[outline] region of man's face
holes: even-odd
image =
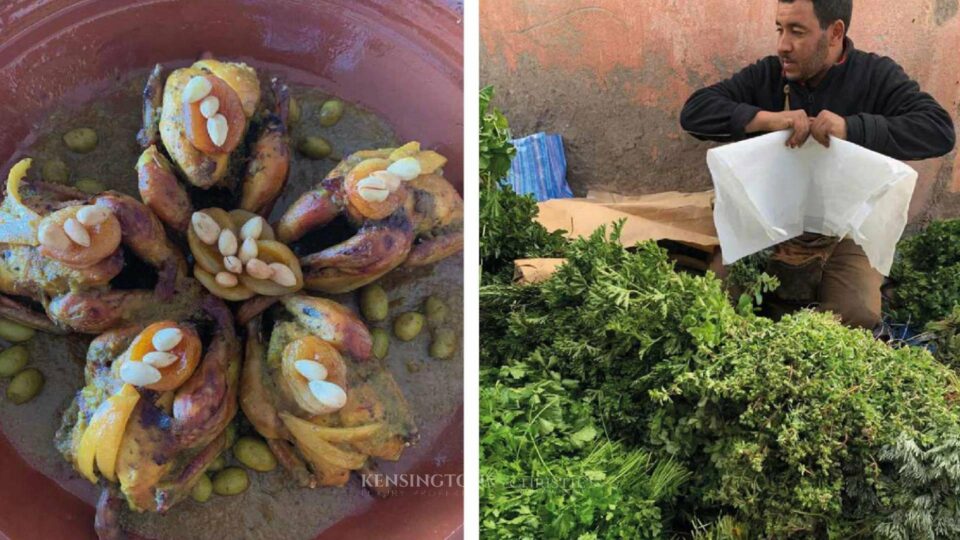
[[[778,53],[787,79],[793,81],[804,81],[813,77],[825,69],[828,55],[828,31],[822,30],[814,11],[813,1],[809,0],[796,0],[791,3],[778,2],[778,9],[776,23],[779,36],[778,43]]]

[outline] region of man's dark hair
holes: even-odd
[[[852,4],[853,0],[811,0],[813,4],[815,14],[820,24],[822,30],[826,30],[835,20],[840,20],[844,23],[845,33],[849,31],[852,13]],[[778,0],[782,3],[794,3],[795,0]]]

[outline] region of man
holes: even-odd
[[[792,129],[786,145],[794,149],[804,144],[809,137],[828,147],[831,137],[843,139],[899,160],[915,160],[941,156],[951,151],[955,143],[954,126],[948,113],[891,59],[855,49],[847,35],[852,13],[852,0],[778,0],[776,25],[779,36],[776,56],[768,56],[722,82],[694,92],[681,111],[681,126],[700,140],[735,141],[766,132]],[[772,316],[804,306],[819,303],[819,309],[836,312],[845,324],[872,329],[880,320],[882,275],[871,267],[865,254],[853,241],[806,233],[775,248],[768,271],[780,278],[781,286],[775,294]]]

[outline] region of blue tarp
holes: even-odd
[[[516,193],[533,195],[539,201],[561,198],[572,198],[573,194],[566,180],[566,161],[563,146],[562,137],[558,134],[537,133],[512,141],[517,150],[506,178]]]

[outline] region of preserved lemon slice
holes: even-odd
[[[244,272],[239,278],[241,284],[255,293],[267,296],[280,296],[289,294],[299,291],[303,286],[303,277],[298,258],[287,246],[279,242],[271,240],[261,240],[257,242],[258,252],[257,258],[268,264],[279,263],[288,267],[293,273],[297,283],[291,287],[285,287],[269,279],[257,279]]]
[[[326,440],[314,429],[316,425],[285,412],[280,412],[281,419],[297,441],[299,449],[309,449],[310,453],[315,453],[325,461],[336,467],[354,470],[362,468],[367,460],[367,456],[351,451],[342,449]]]
[[[6,195],[0,208],[0,243],[27,245],[34,246],[38,245],[37,233],[41,217],[23,203],[20,193],[21,184],[32,164],[31,158],[26,158],[15,164],[9,172],[6,185]]]
[[[206,271],[198,265],[194,267],[194,277],[210,292],[216,296],[225,300],[232,301],[242,301],[253,297],[256,293],[245,286],[241,283],[234,287],[230,288],[224,287],[217,283],[214,275]]]
[[[111,481],[116,481],[115,470],[116,460],[123,433],[130,416],[140,397],[138,392],[133,386],[125,384],[118,393],[110,397],[98,407],[82,437],[76,455],[77,467],[80,473],[92,483],[97,483],[97,477],[93,469],[95,461],[101,473]]]

